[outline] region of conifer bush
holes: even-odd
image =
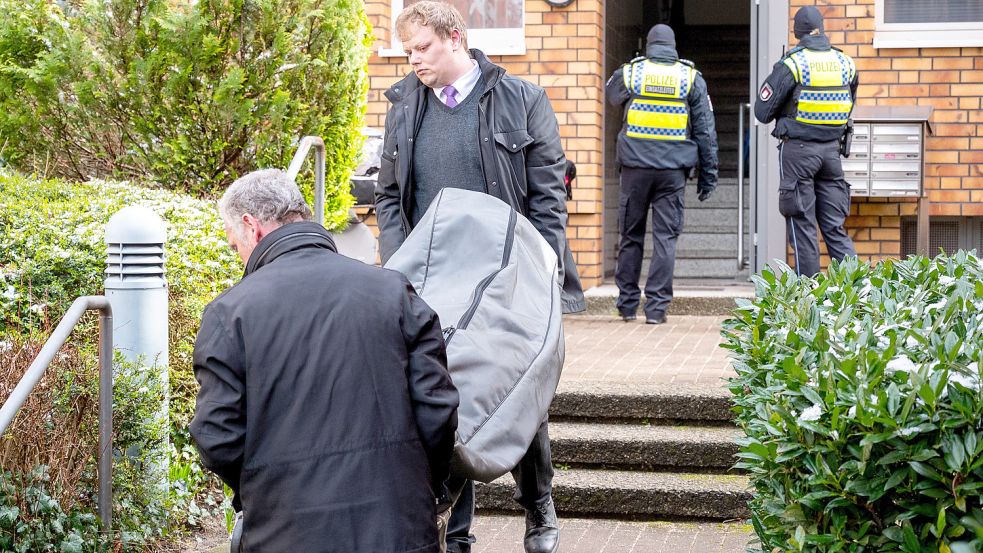
[[[344,224],[351,201],[348,179],[359,152],[367,86],[366,65],[371,35],[360,0],[73,0],[0,0],[0,131],[0,161],[24,172],[82,180],[108,177],[153,181],[164,187],[213,196],[239,176],[259,167],[287,167],[300,136],[314,134],[325,139],[328,227]]]
[[[781,271],[766,270],[754,278],[757,299],[741,301],[724,325],[724,347],[730,349],[737,376],[730,381],[739,426],[745,431],[737,466],[748,471],[756,495],[750,504],[753,524],[763,552],[967,553],[983,550],[983,390],[983,264],[974,253],[960,252],[950,256],[885,261],[874,267],[854,259],[832,264],[827,274],[802,279],[786,268]]]

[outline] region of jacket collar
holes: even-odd
[[[807,35],[802,37],[797,46],[815,51],[823,51],[831,49],[831,45],[828,37],[824,34],[817,35]]]
[[[484,86],[482,93],[486,92],[496,86],[505,73],[505,69],[492,63],[483,52],[477,49],[469,49],[471,57],[477,61]],[[384,94],[389,101],[394,104],[408,98],[422,88],[428,88],[419,79],[413,71],[404,78],[390,87]]]
[[[337,252],[337,248],[329,233],[322,225],[309,221],[300,221],[286,224],[267,234],[259,243],[250,256],[245,268],[244,277],[269,264],[283,254],[303,248],[319,248]]]
[[[676,49],[670,46],[661,44],[648,44],[646,47],[646,57],[652,59],[663,62],[675,63],[679,58]]]

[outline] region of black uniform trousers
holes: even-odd
[[[644,310],[647,318],[664,315],[672,298],[672,289],[676,244],[683,225],[683,216],[686,169],[658,169],[622,167],[620,181],[619,225],[621,236],[615,273],[615,278],[619,291],[617,307],[621,315],[634,315],[640,303],[640,290],[638,285],[643,257],[647,214],[650,208],[652,216],[652,256],[645,288],[646,300]]]
[[[817,227],[822,233],[829,255],[838,262],[848,255],[856,256],[853,243],[843,226],[850,209],[850,188],[844,177],[839,152],[839,141],[812,142],[795,139],[785,139],[779,145],[780,169],[779,210],[786,220],[787,239],[793,253],[793,263],[798,274],[812,276],[820,272],[820,258]]]
[[[514,500],[528,510],[532,510],[550,498],[552,489],[553,470],[548,429],[548,421],[543,421],[528,450],[512,472],[516,485]],[[471,545],[476,541],[470,531],[475,505],[473,481],[451,475],[448,485],[451,495],[457,496],[448,525],[447,534],[447,553],[470,553]]]

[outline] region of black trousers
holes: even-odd
[[[615,273],[615,280],[619,290],[617,309],[623,314],[635,314],[640,304],[640,290],[638,285],[644,253],[644,245],[647,214],[651,209],[652,221],[652,256],[645,288],[645,315],[649,318],[665,314],[673,295],[672,286],[677,238],[682,230],[686,169],[655,169],[623,167],[621,171],[620,184],[619,225],[621,236]]]
[[[817,227],[821,231],[830,256],[838,261],[849,255],[856,256],[853,243],[843,226],[850,209],[850,188],[844,177],[837,141],[818,143],[789,138],[779,144],[780,169],[779,210],[786,220],[787,240],[793,251],[793,263],[798,274],[811,276],[820,272],[820,258]]]
[[[543,421],[528,450],[519,463],[511,472],[516,484],[514,500],[530,511],[550,498],[552,488],[553,470],[548,430],[548,421]],[[470,532],[475,506],[473,481],[452,476],[449,483],[450,494],[457,496],[448,525],[447,538],[448,553],[470,553],[475,538]]]

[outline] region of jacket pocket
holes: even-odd
[[[786,217],[791,217],[804,215],[805,211],[801,201],[798,187],[794,187],[790,189],[779,188],[779,208],[780,214]]]
[[[503,180],[507,174],[511,183],[520,196],[520,201],[524,202],[528,189],[526,181],[526,160],[523,150],[534,141],[524,128],[514,131],[495,133],[495,143],[498,144],[495,157],[500,161],[500,166],[503,172],[502,176]]]
[[[494,132],[496,142],[508,151],[513,154],[517,153],[523,149],[534,140],[524,128],[519,130],[504,132]]]

